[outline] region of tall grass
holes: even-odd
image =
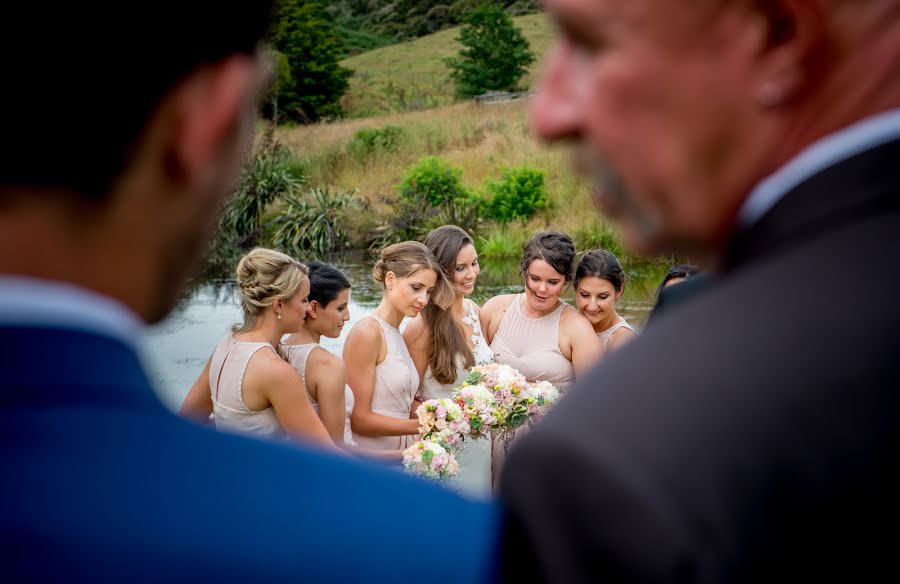
[[[397,199],[399,186],[408,169],[426,155],[436,155],[463,169],[462,182],[466,188],[483,193],[485,182],[499,180],[506,169],[527,166],[545,170],[549,209],[537,215],[525,224],[513,223],[504,229],[498,226],[481,226],[475,234],[480,240],[479,254],[492,257],[516,257],[520,255],[522,242],[536,230],[549,228],[565,231],[574,237],[578,251],[603,247],[624,258],[629,256],[622,246],[617,231],[601,218],[591,199],[587,185],[572,172],[568,147],[541,145],[530,133],[527,118],[527,102],[482,106],[459,104],[429,111],[390,115],[381,117],[279,129],[276,135],[279,141],[292,149],[301,162],[308,184],[338,192],[355,191],[366,203],[368,212],[351,214],[348,218],[352,246],[362,248],[374,239],[378,226],[388,224],[395,209],[385,201]],[[371,136],[379,136],[383,147]],[[395,128],[388,131],[371,132],[385,128]]]

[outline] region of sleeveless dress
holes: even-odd
[[[375,368],[375,381],[372,398],[372,411],[382,415],[405,420],[410,419],[410,409],[419,385],[419,376],[399,329],[372,314],[367,317],[373,319],[381,326],[387,345],[387,353],[385,359]],[[404,449],[415,443],[418,438],[416,435],[400,436],[369,436],[353,432],[353,438],[360,447],[378,450],[387,450]]]
[[[490,346],[498,362],[514,368],[524,375],[529,382],[548,381],[563,390],[573,383],[575,376],[574,368],[571,361],[562,354],[559,348],[559,324],[563,310],[575,310],[562,300],[554,311],[540,318],[534,319],[525,316],[520,309],[524,294],[519,294],[508,307]]]
[[[322,348],[318,343],[306,343],[308,344],[292,345],[279,344],[279,352],[283,359],[290,363],[298,373],[305,386],[313,409],[319,414],[319,406],[317,402],[309,392],[305,376],[307,363],[309,356],[315,348]],[[354,396],[348,385],[345,385],[344,396],[345,394],[345,411],[344,438],[343,440],[345,444],[353,444],[353,438],[350,426],[350,416],[354,403]]]
[[[618,321],[611,327],[597,334],[603,346],[604,352],[607,348],[607,345],[612,335],[621,328],[626,328],[637,334],[637,332],[624,318],[620,316]]]
[[[284,439],[286,435],[277,418],[272,405],[262,410],[250,410],[243,401],[242,392],[243,377],[250,359],[258,350],[276,350],[267,342],[237,342],[229,332],[219,343],[214,351],[210,362],[209,379],[216,429],[271,439]]]
[[[491,441],[485,438],[467,440],[465,448],[456,454],[459,467],[458,476],[446,481],[447,485],[469,495],[484,497],[490,496],[491,486]],[[426,371],[420,393],[424,400],[447,398],[464,380],[469,371],[464,365],[464,361],[460,358],[457,363],[456,382],[449,384],[442,384],[432,377],[430,366]],[[462,321],[472,328],[471,340],[476,364],[480,365],[492,362],[494,357],[483,336],[475,303],[467,300],[469,311]]]
[[[522,312],[521,305],[524,295],[519,293],[508,307],[490,346],[498,362],[514,368],[524,375],[529,382],[548,381],[558,388],[562,394],[574,382],[575,374],[572,362],[563,355],[559,348],[559,324],[563,310],[576,310],[563,300],[554,311],[540,318],[534,319],[526,317]],[[494,436],[492,454],[492,473],[495,486],[507,452],[514,440],[527,432],[528,425],[516,429],[513,434],[502,437]]]

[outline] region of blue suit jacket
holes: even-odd
[[[491,504],[469,502],[446,490],[382,466],[287,445],[276,445],[221,433],[183,421],[166,410],[156,398],[133,350],[114,339],[78,331],[0,327],[0,469],[0,574],[7,578],[101,581],[324,581],[420,583],[431,576],[443,582],[476,582],[490,579],[497,531],[497,512]]]

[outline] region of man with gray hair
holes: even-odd
[[[529,575],[560,582],[598,581],[669,582],[871,580],[897,578],[892,529],[898,521],[898,396],[900,329],[900,272],[894,268],[900,247],[900,2],[894,0],[714,0],[677,3],[658,0],[544,0],[561,33],[532,106],[532,126],[541,139],[574,141],[578,169],[595,179],[595,198],[602,211],[620,225],[629,248],[647,254],[674,252],[702,256],[714,267],[704,288],[665,314],[636,342],[600,363],[510,455],[500,487],[509,515],[503,562],[507,578]],[[853,297],[866,311],[854,310]]]

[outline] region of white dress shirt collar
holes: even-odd
[[[773,208],[786,194],[811,177],[827,168],[862,152],[900,138],[900,109],[894,109],[869,117],[814,142],[774,173],[764,179],[753,189],[738,213],[738,228],[745,229],[750,227]]]
[[[0,274],[0,326],[16,326],[70,329],[102,334],[116,338],[136,348],[144,324],[136,314],[120,302],[87,289],[67,283],[8,274]]]

